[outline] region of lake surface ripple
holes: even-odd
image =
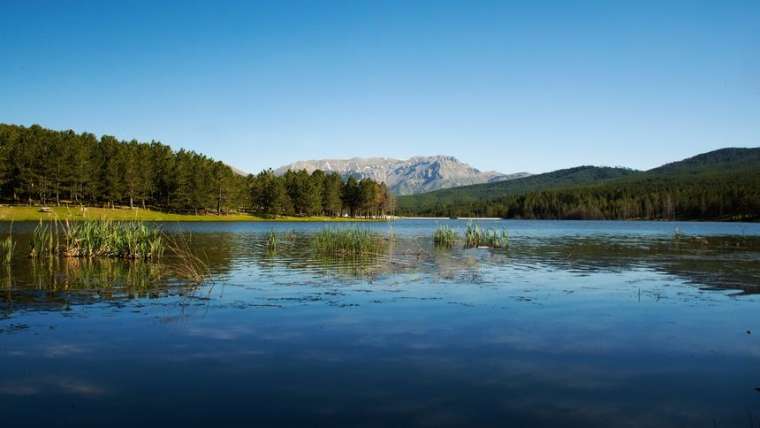
[[[448,224],[462,233],[466,221],[403,220],[391,223],[358,224],[388,237],[388,251],[360,258],[320,257],[312,249],[309,238],[322,227],[348,227],[309,223],[209,223],[161,225],[168,233],[188,235],[194,251],[207,261],[211,274],[209,282],[196,287],[172,276],[172,256],[158,263],[105,260],[57,260],[39,263],[25,257],[33,224],[12,225],[19,246],[12,266],[0,268],[0,411],[4,426],[134,426],[138,424],[197,426],[540,426],[597,427],[620,426],[760,426],[760,242],[760,224],[714,223],[524,221],[482,221],[484,227],[506,228],[511,236],[508,249],[434,249],[431,237],[438,224]],[[281,238],[275,252],[267,249],[264,237],[272,230]]]

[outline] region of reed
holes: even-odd
[[[205,282],[210,276],[210,270],[207,263],[192,250],[191,238],[181,234],[177,234],[174,238],[168,240],[168,245],[169,249],[176,259],[176,262],[173,267],[173,272],[176,277],[199,285]]]
[[[165,248],[160,230],[141,222],[117,222],[105,220],[88,220],[77,222],[66,222],[63,231],[65,240],[61,250],[62,254],[67,257],[109,257],[131,259],[156,259],[162,256]]]
[[[51,223],[40,221],[33,231],[31,243],[30,257],[35,258],[40,258],[51,257],[57,253],[55,234]]]
[[[441,225],[434,231],[433,236],[433,241],[435,246],[441,248],[450,248],[454,246],[458,238],[458,234],[450,227],[447,225]]]
[[[467,225],[465,233],[465,248],[483,247],[498,248],[504,248],[508,246],[508,235],[506,230],[486,229],[483,228],[479,225],[471,223]]]
[[[130,259],[157,259],[163,255],[165,247],[164,239],[159,229],[140,222],[117,222],[106,220],[87,220],[75,222],[64,222],[61,226],[58,222],[48,223],[40,222],[33,233],[30,256],[34,258],[51,257],[57,255],[68,257],[106,257]],[[59,242],[62,236],[63,242]]]
[[[321,230],[315,234],[312,240],[313,249],[320,255],[339,256],[351,256],[372,255],[381,254],[387,247],[389,239],[366,229],[356,227],[354,228],[326,228]]]
[[[272,253],[276,252],[278,244],[278,238],[275,232],[273,231],[269,231],[266,236],[265,239],[265,245],[268,252]]]
[[[1,241],[0,242],[0,256],[2,263],[6,265],[10,265],[13,257],[14,250],[16,245],[11,234]]]

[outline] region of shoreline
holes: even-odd
[[[79,207],[47,207],[48,212],[41,211],[39,206],[0,206],[0,222],[16,222],[61,221],[100,220],[160,222],[375,222],[386,221],[390,219],[382,219],[318,216],[311,217],[291,216],[280,216],[273,218],[247,214],[226,214],[222,215],[210,214],[187,214],[169,213],[147,209],[122,207],[113,208],[85,207],[84,211]]]
[[[504,219],[497,217],[460,217],[453,219],[446,217],[422,216],[389,216],[384,218],[341,217],[319,216],[278,216],[273,218],[250,214],[179,214],[140,208],[119,207],[115,208],[85,207],[84,211],[79,207],[62,207],[55,206],[47,207],[48,212],[41,211],[41,206],[0,205],[0,222],[13,222],[66,221],[92,220],[101,219],[120,221],[171,222],[325,222],[382,222],[398,220],[423,221],[427,220],[440,221],[454,220],[477,221],[522,220],[556,221],[561,219]],[[724,218],[722,219],[676,219],[670,220],[658,219],[568,219],[563,221],[608,221],[631,222],[643,221],[666,222],[690,222],[743,223],[759,223],[758,219],[744,219]]]

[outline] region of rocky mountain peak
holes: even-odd
[[[403,195],[421,193],[445,188],[525,177],[528,173],[506,174],[491,171],[483,172],[463,162],[452,156],[438,155],[434,156],[415,156],[405,160],[379,157],[366,158],[330,159],[299,161],[279,168],[274,171],[278,174],[283,174],[288,170],[298,170],[305,169],[310,173],[318,169],[328,172],[336,172],[345,177],[368,178],[386,183],[392,192]]]

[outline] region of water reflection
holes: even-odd
[[[739,290],[743,293],[760,292],[760,237],[736,236],[634,236],[514,237],[507,249],[437,249],[428,236],[396,235],[382,253],[355,257],[322,256],[312,250],[309,231],[280,232],[276,252],[267,247],[264,233],[236,233],[218,232],[188,234],[193,249],[206,263],[214,281],[223,282],[233,275],[321,275],[332,281],[377,280],[383,277],[414,274],[439,280],[464,280],[476,283],[483,272],[496,273],[502,277],[519,275],[525,271],[560,271],[580,275],[596,272],[619,273],[636,270],[649,270],[672,276],[700,287]],[[86,259],[56,258],[41,261],[17,256],[13,264],[2,269],[0,286],[4,291],[1,302],[33,301],[63,293],[95,291],[101,299],[152,296],[191,289],[174,274],[182,259],[170,255],[157,262],[104,259]],[[22,248],[25,236],[19,237]]]
[[[154,264],[112,260],[64,260],[39,265],[19,256],[9,270],[3,270],[0,328],[0,409],[8,426],[132,426],[150,420],[190,426],[236,425],[515,426],[748,426],[751,417],[757,426],[760,355],[758,297],[760,243],[758,237],[709,233],[674,237],[672,233],[609,233],[586,232],[587,223],[555,225],[562,233],[522,229],[513,232],[510,247],[504,250],[468,249],[435,250],[430,237],[435,225],[394,225],[395,242],[385,252],[362,258],[320,257],[311,250],[309,238],[316,226],[198,225],[189,238],[212,272],[211,284],[193,288],[174,278],[172,256]],[[275,252],[268,251],[264,240],[271,227],[283,237]],[[49,411],[39,412],[42,401]]]

